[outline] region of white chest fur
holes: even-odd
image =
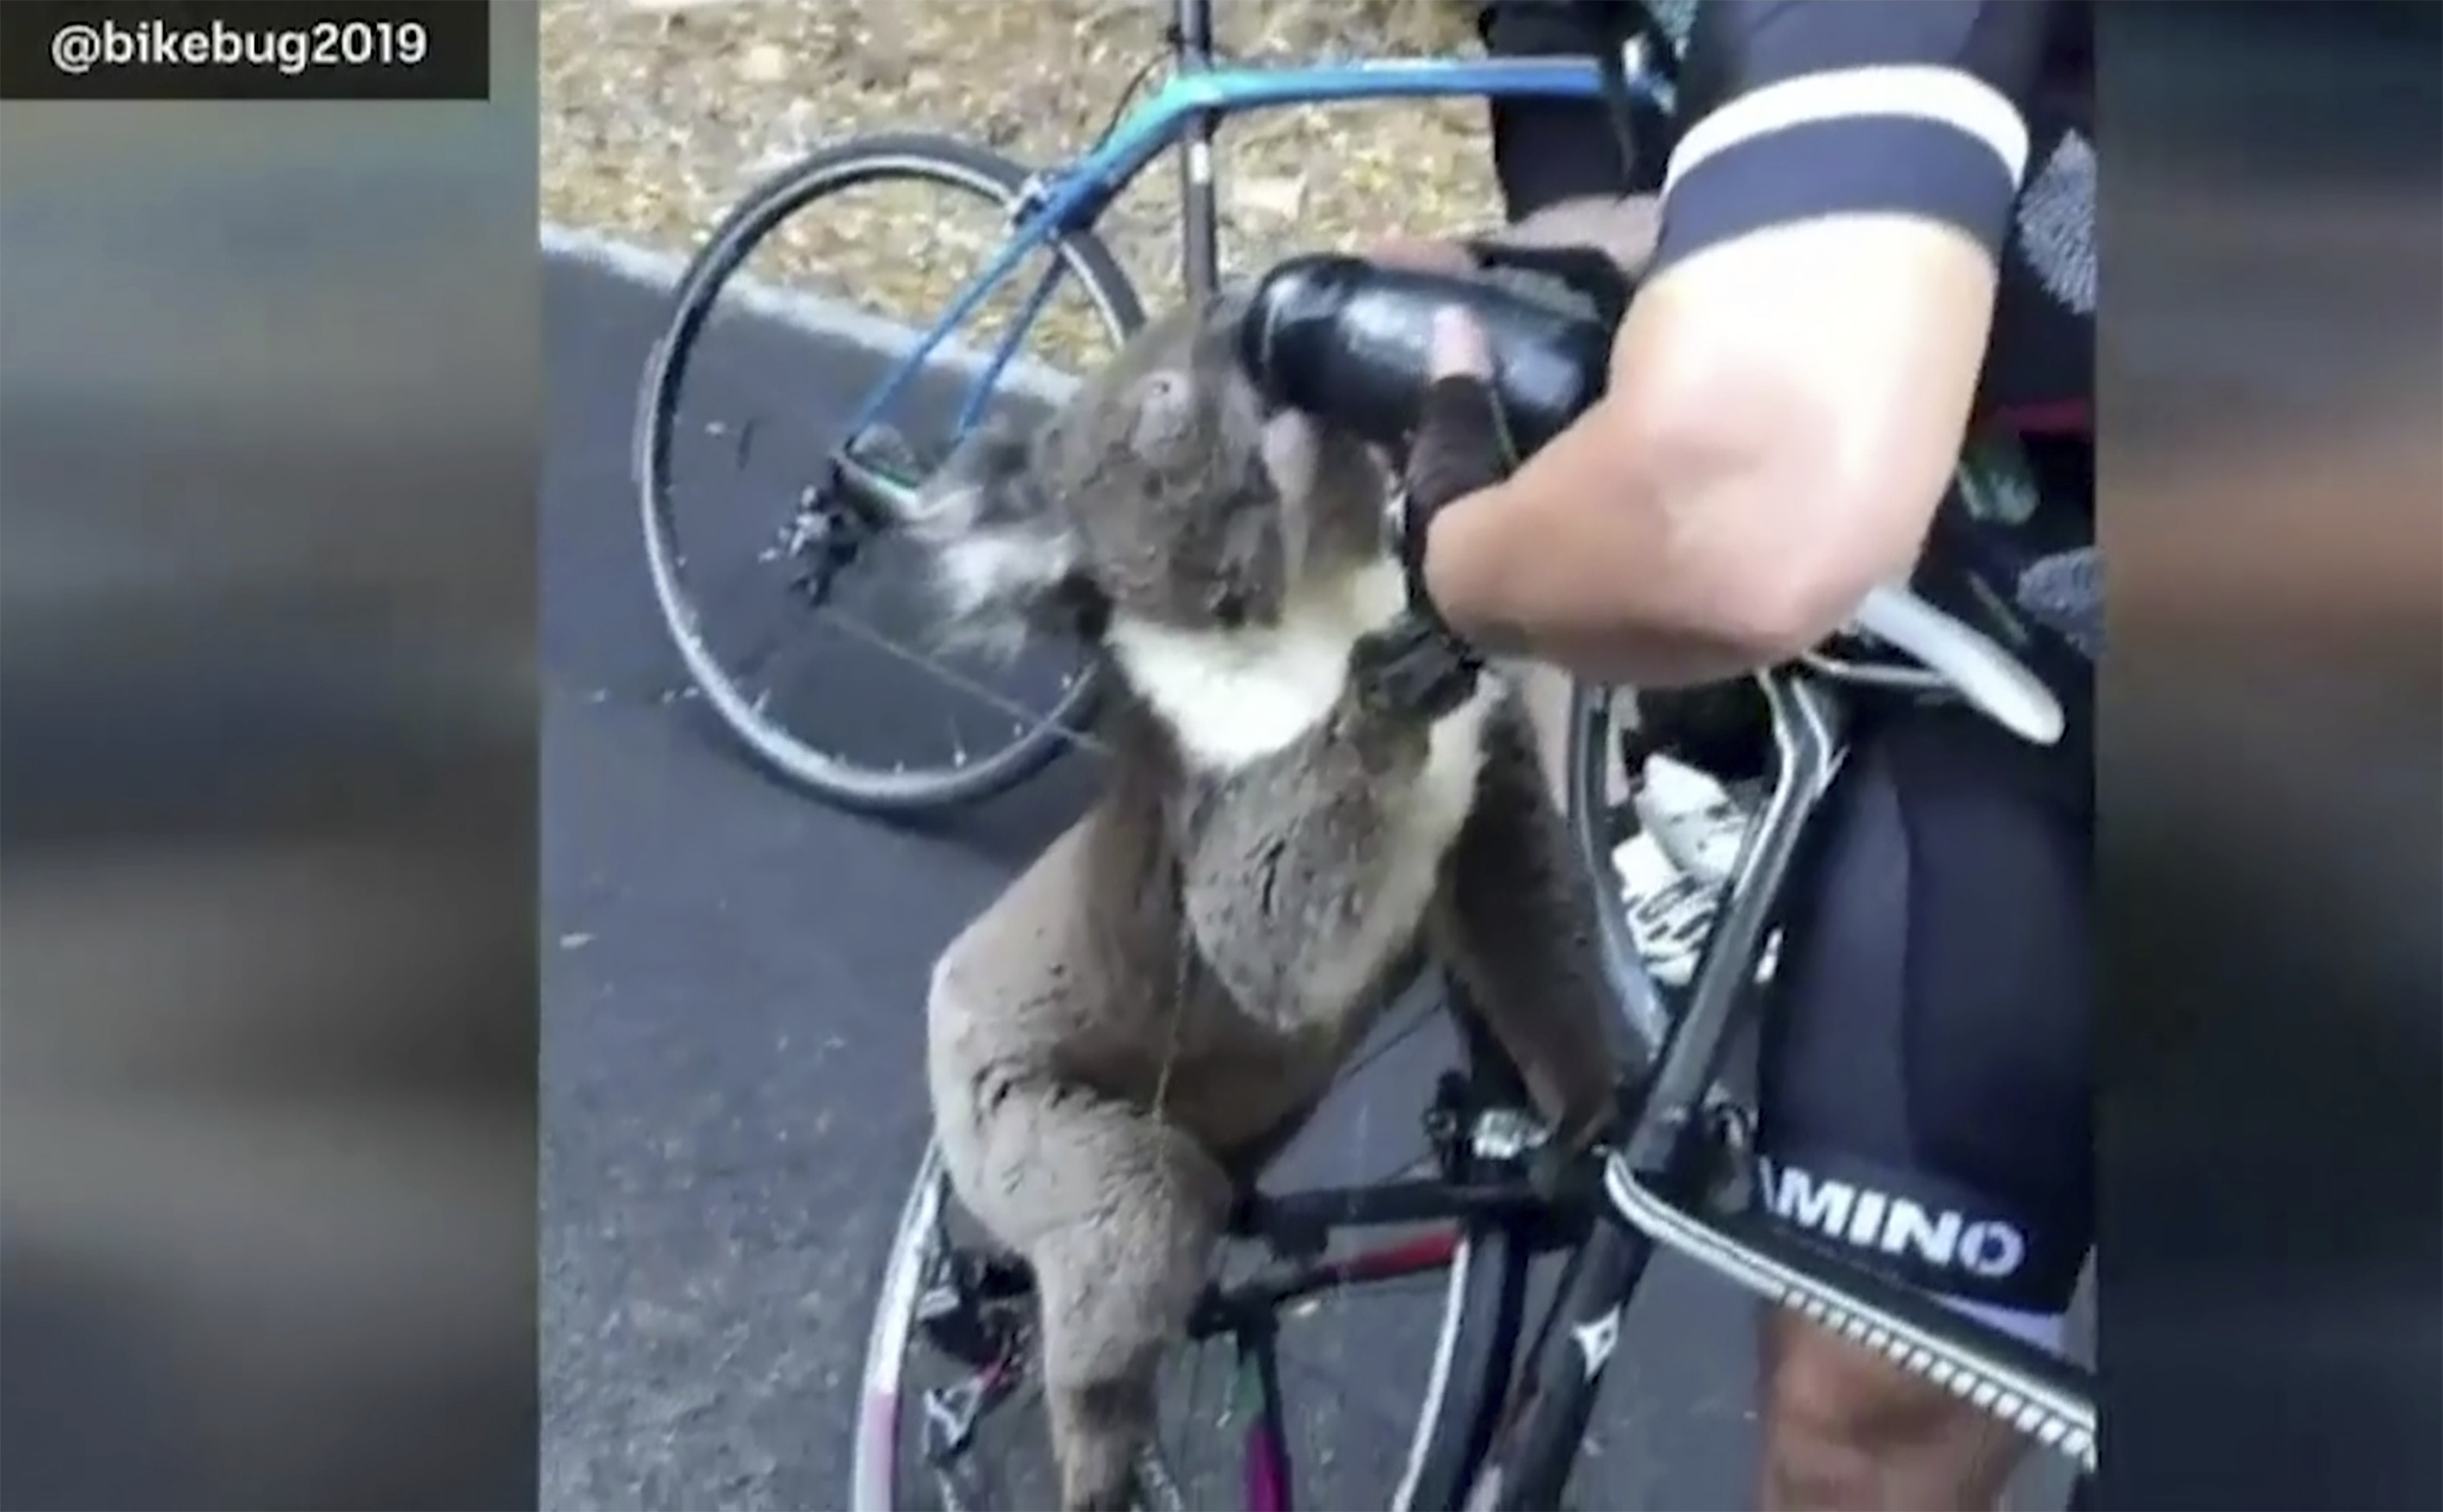
[[[1284,750],[1330,719],[1347,682],[1349,653],[1359,635],[1391,622],[1404,610],[1405,593],[1397,565],[1387,560],[1300,596],[1276,627],[1234,632],[1191,632],[1123,620],[1112,627],[1110,643],[1134,688],[1166,721],[1188,760],[1207,773],[1227,774]],[[1328,1000],[1358,990],[1408,938],[1433,893],[1441,864],[1471,810],[1483,759],[1485,723],[1503,692],[1489,673],[1474,696],[1432,728],[1426,766],[1405,802],[1389,807],[1375,856],[1351,858],[1352,865],[1371,872],[1368,898],[1335,967],[1313,986]]]
[[[1134,689],[1150,703],[1178,739],[1187,759],[1207,773],[1229,774],[1285,749],[1328,720],[1347,682],[1349,652],[1360,635],[1391,623],[1405,608],[1405,590],[1397,564],[1386,558],[1338,582],[1312,588],[1294,600],[1277,626],[1235,631],[1192,631],[1123,619],[1111,628],[1110,644]],[[1434,765],[1466,767],[1461,792],[1473,785],[1473,756],[1484,714],[1493,701],[1481,695],[1436,726]]]
[[[1350,649],[1363,633],[1391,622],[1404,607],[1405,592],[1397,565],[1387,559],[1340,582],[1312,587],[1292,602],[1276,626],[1230,631],[1185,630],[1122,618],[1110,627],[1109,643],[1133,688],[1155,708],[1193,765],[1213,774],[1236,772],[1286,749],[1329,718],[1347,680]]]
[[[1434,894],[1442,864],[1472,808],[1484,755],[1484,724],[1502,692],[1489,673],[1470,700],[1433,727],[1426,764],[1408,805],[1396,811],[1396,823],[1383,830],[1375,890],[1349,950],[1345,968],[1322,987],[1326,994],[1354,993],[1370,981],[1391,954],[1404,948]]]
[[[1504,691],[1496,674],[1488,669],[1469,701],[1436,723],[1431,733],[1427,763],[1420,785],[1417,826],[1432,842],[1436,856],[1453,841],[1472,806],[1484,757],[1486,722]]]

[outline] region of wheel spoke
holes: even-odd
[[[847,643],[883,652],[885,679],[918,670],[981,710],[953,716],[954,755],[878,759],[858,744],[837,753],[796,727],[816,711],[791,689],[819,678],[793,662],[797,647],[768,645],[769,627],[750,623],[712,643],[721,602],[681,566],[744,553],[770,571],[778,554],[720,528],[689,542],[671,474],[684,465],[725,478],[732,498],[789,474],[812,434],[801,418],[768,402],[802,368],[816,393],[848,397],[809,362],[820,354],[768,338],[797,313],[782,289],[852,300],[887,319],[925,327],[928,300],[938,307],[1004,245],[1028,175],[996,154],[943,137],[868,137],[812,155],[732,210],[681,282],[674,319],[652,350],[639,442],[656,605],[698,683],[717,687],[712,708],[743,737],[744,749],[805,791],[855,807],[905,812],[991,792],[1071,746],[1100,753],[1103,744],[1080,727],[1089,686],[1076,672],[1038,698],[1031,675],[1009,689],[917,651],[895,630],[902,610],[894,590],[882,619],[826,614]],[[1144,310],[1117,259],[1090,229],[1055,236],[1020,260],[891,408],[948,434],[969,396],[989,414],[1018,405],[1035,412],[1063,386],[1034,379],[1081,370],[1145,323]],[[911,247],[906,283],[841,290],[805,252],[832,233],[861,235],[864,226],[930,228]],[[860,740],[933,742],[930,714],[919,701]],[[840,610],[863,610],[890,558],[842,570]],[[987,394],[974,395],[967,361],[1004,354],[1010,363]],[[748,661],[728,654],[744,639]]]
[[[1429,1003],[1416,1010],[1405,1028],[1368,1049],[1361,1057],[1335,1076],[1332,1083],[1332,1090],[1337,1090],[1399,1046],[1406,1042],[1425,1025],[1439,1017],[1435,1006]]]
[[[1368,1418],[1389,1430],[1395,1441],[1405,1443],[1414,1430],[1414,1411],[1384,1406],[1374,1399],[1374,1391],[1352,1390],[1340,1376],[1319,1365],[1285,1354],[1281,1357],[1282,1372],[1299,1375],[1327,1391],[1335,1406]]]
[[[751,701],[761,709],[776,690],[777,678],[766,678],[765,673],[775,665],[794,665],[811,653],[811,638],[784,621],[799,617],[786,612],[774,618],[785,622],[776,625],[768,633],[758,638],[757,647],[751,654],[741,657],[741,669],[735,679],[743,690],[754,695]]]
[[[844,616],[834,616],[826,610],[824,619],[856,641],[906,664],[924,669],[928,674],[1019,720],[1021,736],[1053,725],[1054,715],[1035,711],[929,657],[907,647],[873,629]],[[1103,756],[1109,750],[1093,736],[1062,727],[1059,732],[1068,743]]]

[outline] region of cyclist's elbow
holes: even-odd
[[[1918,555],[1940,483],[1912,477],[1924,469],[1862,432],[1846,404],[1800,392],[1780,373],[1761,373],[1709,383],[1651,388],[1629,408],[1635,451],[1654,495],[1680,523],[1675,533],[1694,548],[1689,568],[1711,582],[1713,630],[1762,665],[1790,660],[1843,626],[1875,585],[1906,574]]]
[[[1913,482],[1905,460],[1876,451],[1843,456],[1836,448],[1790,445],[1757,471],[1763,483],[1750,505],[1761,518],[1781,522],[1780,546],[1766,556],[1771,566],[1758,574],[1746,618],[1758,649],[1775,661],[1787,661],[1811,648],[1846,625],[1870,592],[1883,584],[1907,579],[1919,558],[1941,484]]]
[[[1853,561],[1807,540],[1793,539],[1740,574],[1723,605],[1721,630],[1756,665],[1778,665],[1803,654],[1846,624],[1881,575],[1856,572]]]
[[[1788,225],[1706,248],[1666,267],[1642,290],[1613,347],[1609,390],[1665,505],[1681,517],[1681,529],[1711,544],[1723,613],[1759,653],[1802,650],[1843,624],[1870,589],[1909,573],[1956,464],[1991,323],[1993,264],[1978,246],[1945,229],[1884,216]]]

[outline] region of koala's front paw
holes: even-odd
[[[1481,671],[1480,660],[1463,645],[1424,616],[1405,612],[1394,624],[1362,636],[1350,651],[1350,666],[1352,686],[1361,707],[1374,713],[1430,722],[1455,711],[1475,692]]]

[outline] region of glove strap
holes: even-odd
[[[1450,375],[1433,381],[1423,398],[1405,471],[1405,496],[1400,543],[1403,571],[1409,610],[1432,626],[1470,665],[1480,665],[1481,656],[1452,630],[1424,586],[1424,556],[1430,521],[1447,503],[1497,483],[1511,471],[1515,460],[1495,392],[1485,380],[1471,375]]]

